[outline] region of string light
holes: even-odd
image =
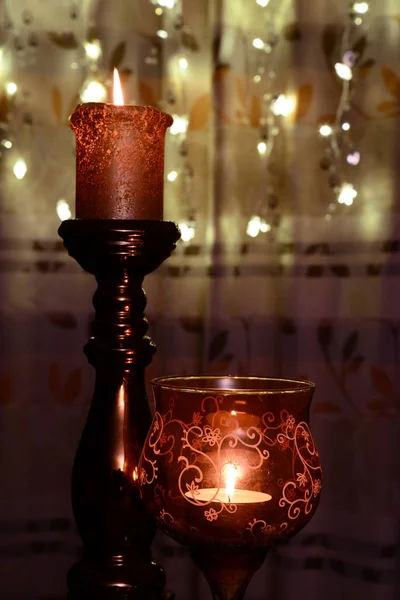
[[[172,114],[173,122],[169,130],[169,132],[173,135],[186,134],[188,126],[188,117],[175,114],[173,116]]]
[[[258,149],[259,154],[263,155],[266,153],[267,149],[267,145],[265,142],[261,141],[262,142],[259,142],[257,146],[257,151]]]
[[[263,49],[264,47],[264,42],[259,38],[255,38],[252,43],[253,47],[259,49]]]
[[[295,101],[293,97],[288,97],[281,93],[276,99],[271,102],[271,109],[275,116],[287,116],[293,112],[295,105]]]
[[[56,206],[56,211],[59,218],[62,221],[66,220],[71,219],[72,215],[68,202],[64,199],[59,199]]]
[[[3,139],[1,142],[1,144],[4,148],[9,149],[11,149],[13,145],[11,141],[6,139]]]
[[[261,193],[257,200],[256,209],[247,224],[246,233],[251,237],[256,237],[261,233],[266,233],[279,224],[279,200],[275,193],[273,176],[268,168],[268,163],[275,146],[275,141],[280,132],[281,118],[289,116],[295,106],[294,97],[274,93],[276,84],[275,63],[275,52],[279,38],[275,30],[274,11],[266,8],[269,4],[269,0],[255,0],[262,9],[262,13],[257,14],[258,23],[263,23],[264,31],[259,36],[252,38],[252,46],[255,50],[254,55],[255,71],[252,80],[257,87],[257,94],[260,100],[259,137],[257,144],[260,166],[260,183]]]
[[[328,171],[328,182],[336,197],[338,205],[351,206],[358,194],[352,183],[348,182],[347,169],[357,166],[360,161],[360,152],[355,149],[350,136],[351,124],[348,117],[351,107],[351,97],[354,92],[354,81],[361,64],[365,43],[365,37],[359,39],[358,27],[362,22],[360,15],[367,13],[369,6],[367,2],[352,2],[343,31],[339,51],[339,60],[334,63],[335,74],[341,82],[341,93],[333,125],[324,124],[319,127],[319,133],[327,139],[327,145],[320,163],[321,168]],[[336,205],[331,203],[327,211],[330,217]]]
[[[167,166],[167,181],[173,183],[179,176],[179,185],[168,186],[167,193],[171,191],[178,200],[181,213],[179,220],[182,242],[189,243],[195,237],[196,229],[196,212],[192,196],[192,185],[194,174],[189,158],[189,150],[187,138],[189,123],[189,111],[186,84],[187,75],[190,71],[190,53],[191,47],[187,40],[190,29],[184,26],[183,4],[181,0],[149,0],[154,4],[169,10],[169,14],[163,22],[163,29],[158,29],[156,35],[162,40],[165,47],[164,54],[167,58],[167,82],[165,99],[167,104],[171,104],[173,122],[168,131],[168,141],[170,145],[166,156]]]
[[[80,97],[81,101],[85,103],[90,102],[104,102],[107,98],[107,90],[105,86],[98,80],[94,78],[90,78],[84,82],[80,93]]]
[[[338,197],[338,203],[343,204],[350,206],[353,202],[354,198],[357,196],[357,192],[354,188],[352,184],[348,183],[342,183],[339,190]]]
[[[330,136],[332,133],[332,128],[330,125],[324,124],[322,125],[321,125],[319,129],[319,133],[324,137]]]
[[[175,4],[175,0],[158,0],[158,3],[160,7],[163,7],[171,9],[174,8]]]
[[[359,164],[360,160],[360,153],[357,151],[355,151],[350,153],[346,156],[346,160],[349,165],[355,166]]]
[[[21,158],[15,162],[13,169],[13,172],[16,178],[20,180],[22,180],[25,176],[27,171],[27,167],[25,161]]]
[[[178,172],[176,171],[172,171],[168,173],[167,177],[168,181],[172,182],[176,180],[178,176]]]
[[[83,44],[87,58],[94,61],[98,61],[101,57],[102,53],[101,42],[97,39],[93,39],[95,40],[83,42]]]
[[[102,78],[99,74],[98,64],[102,56],[102,46],[100,40],[94,37],[91,37],[82,42],[85,53],[84,58],[79,61],[74,61],[71,65],[71,69],[75,70],[83,67],[86,71],[86,77],[81,87],[79,94],[80,99],[82,103],[91,102],[106,102],[108,95],[107,88]]]
[[[336,63],[335,65],[335,69],[336,73],[340,78],[344,80],[349,81],[351,80],[353,75],[352,70],[348,65],[341,63]]]
[[[253,215],[248,222],[247,227],[246,233],[251,237],[255,238],[261,233],[265,233],[271,231],[271,225],[264,219],[257,215]]]
[[[168,37],[168,32],[166,30],[160,29],[162,30],[157,30],[157,31],[156,35],[162,39],[167,39]]]
[[[257,237],[257,236],[260,232],[260,217],[256,215],[255,215],[250,218],[250,219],[248,223],[246,233],[251,237]]]
[[[356,2],[352,5],[352,9],[355,13],[360,14],[365,14],[369,10],[369,6],[367,2]]]
[[[181,234],[181,238],[183,242],[190,242],[195,236],[196,224],[194,220],[190,220],[187,222],[181,222],[178,224]]]
[[[13,96],[17,91],[17,86],[15,82],[9,82],[8,84],[7,82],[6,89],[7,93],[9,96]]]
[[[260,232],[263,233],[269,232],[271,229],[271,225],[264,220],[266,219],[261,219],[260,222]]]

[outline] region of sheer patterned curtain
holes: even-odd
[[[184,0],[185,21],[196,43],[190,51],[186,88],[190,120],[188,147],[194,174],[192,195],[197,211],[196,238],[189,244],[180,244],[172,258],[145,281],[151,332],[159,350],[147,374],[229,373],[305,377],[317,383],[311,418],[324,465],[324,488],[320,508],[308,527],[288,544],[274,549],[249,588],[248,600],[288,599],[301,595],[314,600],[387,599],[398,596],[400,444],[400,384],[398,377],[400,344],[397,140],[400,78],[397,56],[400,23],[396,1],[370,5],[364,58],[375,60],[358,80],[349,115],[353,138],[362,160],[350,175],[358,194],[351,209],[324,219],[333,197],[326,172],[318,167],[325,145],[318,133],[318,123],[337,110],[340,93],[325,40],[340,29],[349,6],[346,0],[269,1],[268,13],[280,38],[275,51],[275,88],[303,99],[295,114],[282,120],[268,171],[279,201],[280,226],[252,240],[246,234],[246,226],[259,200],[261,169],[257,150],[259,93],[254,83],[253,39],[264,34],[259,5],[249,0]],[[33,600],[65,597],[65,573],[80,551],[69,501],[69,475],[93,388],[93,373],[80,349],[87,340],[94,281],[66,256],[57,237],[56,201],[63,197],[74,204],[74,141],[65,121],[86,74],[70,65],[78,62],[87,27],[95,25],[103,44],[102,69],[106,72],[116,47],[124,48],[121,66],[134,72],[124,81],[129,99],[142,104],[157,104],[167,97],[167,83],[162,74],[172,48],[158,43],[155,34],[160,25],[148,0],[87,2],[10,0],[2,5],[14,27],[2,29],[6,49],[2,83],[15,79],[21,92],[11,110],[8,134],[14,147],[2,156],[0,272],[0,417],[1,529],[0,596],[5,600]],[[178,600],[209,598],[208,588],[182,548],[160,534],[154,547]],[[179,188],[166,181],[166,218],[179,221],[183,218]],[[14,35],[26,41],[34,29],[40,45],[30,54],[15,51]],[[15,179],[11,168],[20,155],[27,162],[27,175],[21,182]],[[166,168],[171,170],[179,159],[171,138],[167,146]],[[72,30],[79,45],[70,48],[61,35]],[[160,49],[158,65],[146,61],[155,43]],[[71,5],[79,8],[80,18],[71,20]],[[25,9],[34,17],[28,25],[21,18]],[[29,112],[33,125],[27,126],[22,117]],[[162,108],[175,112],[165,101]]]

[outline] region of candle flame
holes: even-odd
[[[114,104],[117,105],[123,105],[124,101],[122,89],[119,75],[118,71],[115,67],[114,69],[113,76],[113,86]]]
[[[232,500],[235,492],[236,469],[234,465],[230,463],[226,465],[226,494],[228,498],[228,502],[231,503]]]
[[[138,469],[136,466],[133,471],[133,481],[137,481],[138,479]]]

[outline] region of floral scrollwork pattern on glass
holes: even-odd
[[[158,507],[158,520],[167,526],[173,522],[176,532],[180,528],[179,519],[172,517],[179,506],[189,505],[198,511],[197,532],[202,535],[202,526],[224,526],[226,519],[237,514],[246,515],[238,541],[253,540],[257,542],[289,535],[297,523],[305,523],[316,508],[319,498],[322,482],[320,459],[309,426],[296,412],[285,409],[255,413],[224,409],[224,396],[212,395],[204,396],[194,412],[174,411],[174,398],[171,394],[169,409],[162,414],[156,411],[142,456],[139,476],[141,487],[153,486],[153,504]],[[253,490],[249,493],[269,496],[271,501],[252,500],[247,503],[228,495],[226,483],[228,469],[234,470],[238,484],[235,491]],[[160,473],[173,473],[173,479],[160,480]],[[186,422],[176,417],[174,413],[190,415]]]

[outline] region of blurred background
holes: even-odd
[[[311,418],[324,466],[324,489],[319,510],[307,528],[287,545],[275,548],[249,588],[248,600],[289,600],[299,595],[310,600],[390,599],[399,597],[400,394],[399,221],[400,7],[396,0],[353,2],[346,0],[93,0],[1,0],[0,9],[0,593],[2,600],[60,600],[65,597],[65,575],[81,550],[71,512],[69,489],[72,463],[91,398],[94,376],[81,350],[88,338],[95,281],[67,256],[56,232],[61,220],[74,216],[75,150],[68,119],[78,102],[109,101],[112,67],[119,68],[127,103],[157,106],[175,116],[167,138],[165,172],[165,218],[180,223],[183,238],[173,256],[145,282],[151,335],[159,349],[146,375],[214,373],[304,377],[317,383]],[[154,547],[178,600],[208,600],[209,590],[181,547],[159,534]]]

